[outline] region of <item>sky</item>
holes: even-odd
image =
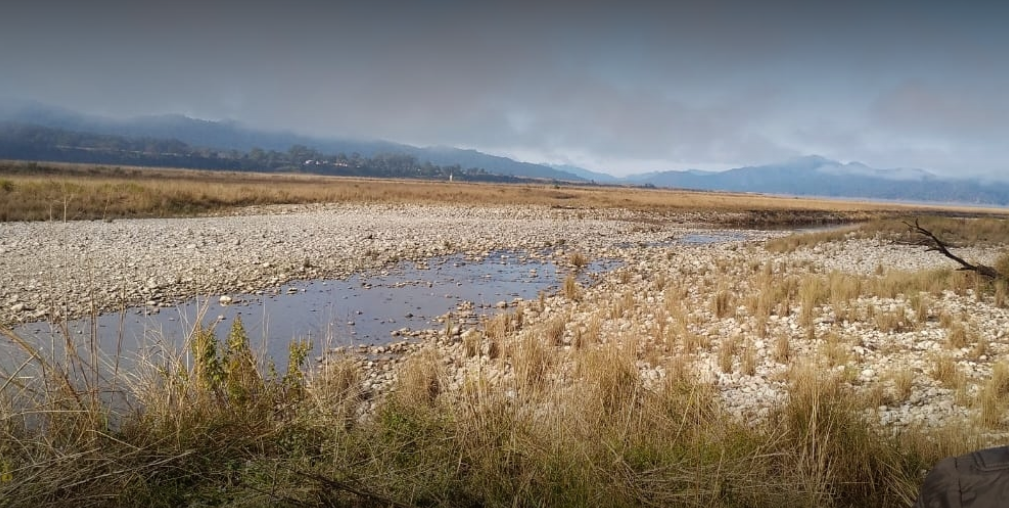
[[[315,136],[381,139],[423,146],[444,145],[471,148],[528,161],[576,165],[617,175],[665,170],[718,169],[775,162],[808,154],[882,167],[924,168],[939,174],[1009,178],[1009,16],[1009,2],[732,0],[647,2],[553,1],[277,1],[7,0],[0,18],[0,97],[24,99],[117,118],[174,113],[210,120],[233,120],[254,128],[291,131]]]

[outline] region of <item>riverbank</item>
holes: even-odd
[[[529,251],[560,261],[575,251],[596,258],[619,257],[628,245],[659,243],[689,233],[704,233],[691,227],[691,216],[669,216],[658,219],[626,210],[575,210],[514,206],[388,205],[325,205],[284,205],[250,208],[240,214],[217,217],[101,221],[0,223],[0,322],[14,323],[52,318],[71,318],[138,305],[165,307],[196,296],[220,297],[236,292],[256,293],[271,290],[293,280],[344,278],[353,273],[375,271],[404,260],[421,261],[434,257],[460,253],[477,259],[497,250]]]
[[[530,207],[342,204],[267,207],[228,217],[2,224],[0,267],[5,318],[13,322],[47,317],[41,311],[74,314],[136,302],[153,308],[199,294],[219,298],[240,291],[270,291],[286,281],[385,269],[392,263],[460,252],[477,259],[504,248],[548,259],[572,275],[593,259],[617,259],[622,265],[589,284],[566,276],[559,291],[533,299],[505,300],[490,319],[472,319],[473,302],[462,302],[433,328],[390,338],[390,344],[340,347],[314,362],[294,343],[291,366],[281,375],[254,360],[244,330],[192,331],[186,342],[106,378],[78,355],[60,361],[27,356],[0,402],[0,494],[34,503],[145,505],[152,504],[398,505],[829,506],[907,506],[925,472],[937,459],[1002,441],[1007,428],[1009,298],[1004,287],[976,280],[937,254],[878,235],[832,234],[770,248],[768,241],[788,232],[709,230],[684,216]],[[992,244],[956,250],[967,259],[995,263],[1005,247]]]

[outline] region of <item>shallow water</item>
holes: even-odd
[[[98,348],[106,358],[118,357],[117,352],[140,353],[162,349],[175,352],[197,324],[215,329],[219,338],[224,340],[234,321],[240,317],[252,345],[280,364],[284,363],[292,340],[307,339],[313,343],[313,355],[320,355],[325,348],[352,345],[380,345],[403,340],[395,331],[443,328],[437,317],[456,311],[462,302],[473,302],[476,316],[500,312],[499,302],[511,304],[517,299],[536,299],[540,292],[556,293],[569,271],[539,257],[527,253],[506,251],[493,253],[482,261],[468,261],[461,255],[439,257],[420,263],[403,263],[379,273],[354,275],[345,279],[296,281],[273,290],[251,294],[231,294],[231,304],[221,304],[219,296],[195,298],[169,308],[134,307],[121,312],[100,315],[95,322],[87,318],[55,325],[46,321],[16,327],[15,332],[44,351],[55,351],[62,356],[68,337],[82,356],[88,357],[91,337],[96,338]],[[653,247],[738,241],[745,237],[741,232],[676,235],[644,246]],[[602,273],[619,266],[619,261],[595,261],[578,273],[581,284],[589,284]]]
[[[107,356],[116,351],[136,351],[167,344],[181,344],[197,322],[216,329],[218,337],[223,340],[235,319],[240,316],[252,345],[282,364],[292,339],[309,339],[313,344],[314,354],[320,354],[324,347],[358,344],[378,345],[403,340],[392,332],[406,328],[414,330],[443,327],[436,318],[456,309],[462,302],[471,301],[478,315],[498,311],[498,302],[510,304],[517,298],[534,300],[541,291],[556,292],[569,272],[553,264],[512,252],[498,252],[479,262],[466,261],[461,255],[438,258],[422,263],[403,263],[382,273],[354,275],[346,279],[298,281],[261,294],[231,294],[231,304],[221,304],[218,297],[193,299],[174,307],[155,309],[139,307],[99,316],[93,332],[91,319],[68,322],[65,331],[49,323],[33,323],[16,328],[16,332],[46,350],[61,350],[67,336],[71,337],[82,354],[86,354],[88,338],[97,337],[100,350]],[[601,272],[616,267],[617,262],[594,262],[579,273],[580,281],[588,283]]]
[[[687,245],[708,244],[744,240],[747,235],[737,232],[720,232],[718,233],[694,233],[677,236],[671,236],[665,240],[646,242],[635,244],[628,242],[618,244],[617,246],[625,248],[632,247],[636,245],[642,247],[670,247],[676,245]]]

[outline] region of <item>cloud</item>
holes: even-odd
[[[547,2],[464,2],[459,0],[340,2],[293,0],[288,2],[188,1],[164,2],[35,0],[8,7],[0,21],[0,91],[85,111],[120,116],[180,112],[207,119],[235,119],[259,128],[291,130],[321,136],[375,137],[417,144],[448,144],[554,160],[576,160],[595,169],[714,167],[761,163],[812,152],[839,159],[953,170],[958,161],[997,172],[1009,154],[1002,146],[1009,127],[1009,69],[1001,52],[1009,43],[1002,25],[1007,8],[996,4],[965,7],[949,3],[824,2],[715,0],[711,2],[617,3],[594,0]]]
[[[872,104],[871,121],[882,128],[906,135],[965,140],[995,140],[1009,135],[1009,97],[998,94],[978,94],[969,89],[945,90],[919,82],[906,82],[884,93]]]

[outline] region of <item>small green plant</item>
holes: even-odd
[[[212,329],[208,329],[198,325],[193,334],[191,341],[191,348],[194,359],[193,376],[201,393],[205,394],[217,391],[224,379],[224,373],[218,351],[218,341]]]
[[[263,378],[258,370],[255,358],[249,345],[249,341],[240,317],[237,315],[227,338],[227,348],[225,354],[224,373],[226,389],[229,399],[234,407],[244,407],[251,401],[261,394],[264,389]]]

